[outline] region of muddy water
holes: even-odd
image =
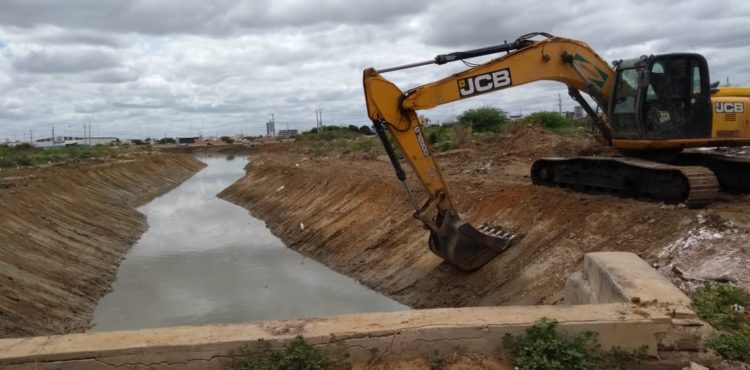
[[[241,157],[202,157],[208,166],[183,184],[139,209],[148,219],[149,229],[131,250],[121,265],[112,291],[100,300],[94,315],[94,331],[101,331],[198,324],[242,322],[258,320],[324,316],[347,313],[395,311],[410,309],[359,284],[359,283],[289,249],[265,227],[264,222],[250,216],[246,210],[216,197],[217,193],[243,176],[246,160]]]

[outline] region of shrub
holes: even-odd
[[[503,126],[510,122],[506,112],[498,108],[492,107],[479,107],[481,108],[469,109],[457,117],[458,122],[463,124],[470,125],[474,132],[500,132]]]
[[[239,358],[234,361],[232,368],[234,370],[321,370],[328,369],[338,362],[332,361],[324,352],[307,344],[301,336],[296,336],[284,350],[274,351],[270,349],[270,345],[266,342],[261,340],[258,345],[255,351],[251,351],[248,347],[241,348]]]
[[[629,352],[616,348],[606,351],[601,351],[596,342],[597,333],[591,332],[585,332],[574,334],[561,333],[557,331],[557,321],[549,318],[542,318],[534,323],[525,333],[516,337],[508,335],[503,339],[502,349],[511,356],[515,365],[524,370],[578,370],[601,369],[637,369],[641,359],[645,354],[645,349]]]

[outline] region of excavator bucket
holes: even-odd
[[[466,271],[478,269],[511,246],[518,236],[495,226],[484,224],[478,229],[474,227],[467,222],[460,219],[457,213],[453,211],[447,211],[436,219],[436,223],[439,227],[438,232],[430,230],[429,247],[431,251],[443,259]]]

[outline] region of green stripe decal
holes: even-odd
[[[597,68],[596,69],[603,81],[606,81],[608,78],[608,74],[605,72]]]

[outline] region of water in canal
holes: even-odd
[[[396,311],[410,309],[367,288],[354,280],[333,271],[321,264],[285,247],[265,226],[263,221],[253,218],[245,209],[218,198],[216,194],[244,175],[245,157],[201,157],[208,166],[178,187],[138,209],[148,217],[149,229],[129,252],[120,267],[111,292],[101,299],[95,311],[93,331],[102,331],[199,324],[242,322],[270,319],[283,319],[324,316],[347,313]]]

